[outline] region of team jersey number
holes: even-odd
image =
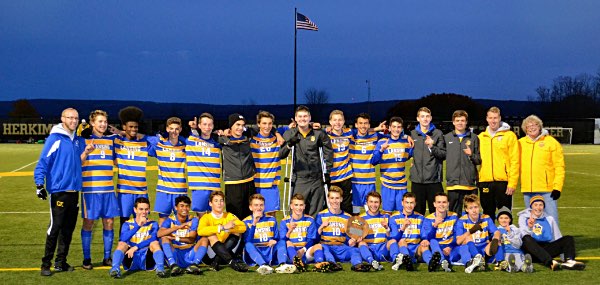
[[[134,160],[135,158],[135,152],[130,150],[128,151],[127,152],[127,159]]]
[[[170,155],[170,161],[175,161],[176,157],[176,156],[174,152],[171,152]]]
[[[361,152],[362,154],[366,154],[367,152],[367,147],[366,146],[362,146],[361,148]]]
[[[202,154],[202,155],[206,156],[210,156],[211,154],[211,149],[209,148],[202,148],[201,152]]]
[[[271,147],[260,147],[260,152],[269,152],[271,151]]]
[[[105,150],[102,149],[100,152],[100,158],[104,159],[105,158],[106,158]]]
[[[333,228],[333,235],[336,236],[341,236],[341,229],[336,227],[337,228]]]
[[[269,239],[268,235],[265,233],[260,233],[259,236],[259,241],[262,242],[267,242]]]

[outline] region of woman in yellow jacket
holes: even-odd
[[[552,217],[558,222],[557,200],[560,198],[565,176],[565,167],[563,151],[562,147],[558,141],[548,134],[547,130],[543,130],[543,123],[541,119],[534,115],[529,115],[521,124],[527,135],[519,139],[520,153],[520,164],[521,190],[524,195],[525,205],[529,205],[530,198],[536,195],[542,195],[546,203],[545,212]]]

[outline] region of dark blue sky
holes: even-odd
[[[0,0],[0,100],[12,100],[20,98],[85,98],[222,104],[251,103],[282,104],[293,102],[293,13],[295,7],[319,26],[319,32],[299,30],[298,35],[298,102],[303,102],[303,92],[310,87],[328,90],[331,102],[367,101],[366,78],[372,81],[372,100],[406,99],[417,98],[435,92],[456,92],[478,98],[526,100],[539,85],[549,85],[552,79],[560,75],[595,74],[600,68],[600,1],[336,1],[303,1],[265,0],[257,1],[38,1]]]

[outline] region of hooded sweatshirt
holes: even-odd
[[[524,235],[531,235],[537,242],[541,242],[546,243],[554,241],[562,237],[560,230],[556,222],[553,217],[549,216],[543,211],[542,216],[536,219],[532,228],[529,228],[527,224],[528,220],[531,216],[531,208],[518,212],[519,223],[519,227],[523,234]]]
[[[513,188],[517,187],[519,172],[519,145],[515,133],[510,130],[510,125],[502,121],[500,126],[495,132],[491,132],[488,125],[485,131],[478,135],[480,143],[480,153],[482,162],[479,174],[479,182],[483,182],[504,181],[508,182],[508,187]]]
[[[519,139],[520,153],[520,165],[521,191],[530,193],[543,192],[547,193],[555,190],[562,191],[565,175],[565,165],[563,151],[562,147],[558,141],[548,134],[548,130],[542,130],[541,135],[532,140],[528,135]]]

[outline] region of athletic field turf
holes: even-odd
[[[463,267],[455,267],[455,273],[428,273],[426,265],[420,264],[417,272],[392,271],[389,264],[384,264],[385,270],[381,272],[357,273],[350,271],[350,266],[345,264],[344,271],[330,274],[312,273],[261,276],[253,272],[239,273],[227,268],[217,272],[205,272],[203,276],[184,276],[159,280],[153,272],[137,272],[118,280],[111,280],[108,275],[108,268],[99,267],[102,257],[102,232],[101,223],[96,223],[92,248],[93,264],[98,267],[91,271],[81,269],[82,255],[80,235],[81,221],[79,221],[75,231],[68,262],[77,267],[73,273],[56,273],[51,277],[41,277],[39,273],[40,260],[44,249],[45,233],[49,220],[49,202],[39,200],[35,195],[32,173],[42,145],[22,145],[0,144],[0,151],[0,222],[0,284],[76,284],[126,283],[149,284],[176,283],[226,284],[231,283],[258,284],[365,284],[398,284],[402,283],[417,284],[521,284],[525,283],[548,284],[600,283],[600,231],[598,227],[600,216],[600,146],[564,146],[567,172],[564,190],[559,202],[560,221],[562,233],[575,236],[578,259],[588,264],[584,272],[561,271],[556,273],[537,265],[533,274],[497,272],[478,272],[468,275],[463,272]],[[148,171],[149,189],[155,189],[157,171]],[[522,194],[517,193],[514,200],[515,213],[523,208]],[[155,191],[150,191],[151,202]],[[153,158],[150,165],[156,165]]]

